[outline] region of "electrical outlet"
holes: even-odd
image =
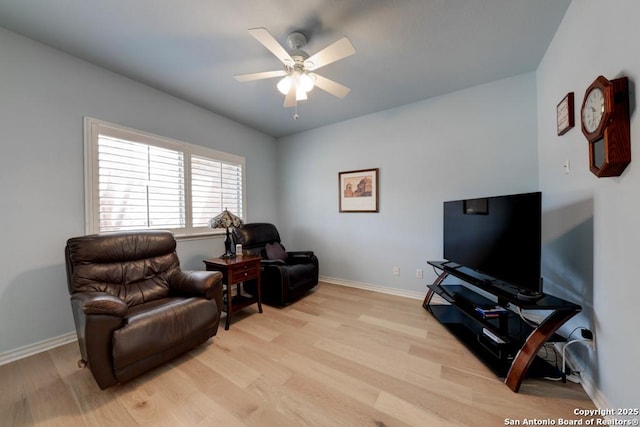
[[[586,344],[592,347],[593,348],[595,348],[595,339],[594,335],[592,331],[586,328],[582,328],[581,330],[581,334],[582,338],[586,340]]]
[[[586,328],[582,328],[581,330],[581,334],[584,339],[593,340],[593,334],[590,330]]]
[[[398,276],[400,275],[400,268],[398,266],[394,266],[393,269],[393,275]]]
[[[417,269],[416,272],[416,278],[421,279],[423,278],[423,270],[421,269]]]

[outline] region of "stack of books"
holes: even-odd
[[[501,316],[508,313],[508,310],[503,307],[499,306],[487,307],[481,307],[477,306],[479,307],[475,307],[476,312],[477,312],[485,318],[492,318]]]

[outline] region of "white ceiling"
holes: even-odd
[[[0,26],[11,30],[158,89],[276,137],[287,135],[503,78],[535,70],[572,0],[124,0],[0,0]],[[320,74],[350,87],[352,91],[342,100],[317,89],[311,91],[308,100],[299,104],[300,120],[293,120],[293,109],[282,107],[284,97],[275,88],[278,79],[239,83],[232,75],[279,69],[281,63],[246,31],[254,27],[266,27],[285,47],[287,33],[300,29],[311,38],[305,49],[311,55],[346,35],[356,48],[356,54],[322,68]]]

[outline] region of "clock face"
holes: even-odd
[[[604,114],[605,100],[603,91],[599,88],[593,88],[588,94],[582,112],[582,120],[586,131],[590,133],[594,132],[598,127]]]

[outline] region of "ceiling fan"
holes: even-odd
[[[290,33],[287,38],[287,42],[291,50],[289,52],[277,42],[275,38],[264,28],[254,28],[247,31],[277,57],[285,66],[280,70],[234,75],[237,81],[242,82],[279,77],[283,77],[277,84],[278,90],[285,95],[284,107],[296,107],[296,113],[293,118],[298,120],[297,106],[298,101],[307,99],[307,93],[315,86],[337,97],[342,98],[348,94],[350,89],[343,85],[312,72],[322,67],[351,55],[355,53],[355,49],[347,37],[343,37],[310,57],[302,48],[307,44],[308,40],[305,34],[298,31]]]

